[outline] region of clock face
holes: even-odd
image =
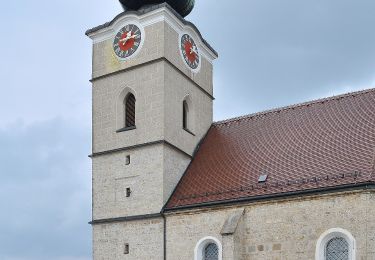
[[[114,51],[116,55],[119,59],[126,59],[132,56],[138,49],[140,47],[143,35],[139,27],[133,24],[130,24],[125,26],[119,31],[115,37],[113,45]]]
[[[194,70],[198,69],[198,68],[200,64],[200,57],[198,49],[196,44],[191,36],[187,34],[184,34],[181,38],[181,44],[180,46],[183,57],[186,63],[190,68]]]

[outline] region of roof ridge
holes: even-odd
[[[307,107],[311,105],[315,105],[319,103],[326,102],[335,101],[340,99],[345,98],[361,95],[363,95],[371,92],[375,92],[375,88],[370,88],[368,89],[367,89],[356,91],[346,93],[329,97],[322,98],[310,101],[295,104],[267,110],[246,115],[227,119],[219,121],[213,123],[214,126],[224,125],[229,123],[241,121],[242,120],[251,119],[255,117],[263,116],[268,115],[273,113],[277,113],[290,110],[296,108]]]

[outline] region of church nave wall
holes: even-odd
[[[319,238],[324,232],[333,228],[343,229],[351,233],[356,243],[356,259],[362,260],[366,259],[370,260],[375,259],[375,227],[374,222],[375,210],[373,206],[375,201],[375,194],[368,192],[350,192],[348,193],[309,197],[296,199],[254,203],[240,206],[217,209],[208,209],[168,215],[167,222],[168,259],[177,259],[186,260],[194,259],[194,249],[198,241],[204,237],[211,236],[217,238],[223,245],[223,260],[299,260],[306,259],[311,260],[315,259],[316,246]],[[244,208],[244,214],[234,234],[225,236],[221,234],[224,223],[239,208]]]

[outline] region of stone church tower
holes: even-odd
[[[120,14],[110,22],[87,31],[87,35],[93,40],[92,100],[93,104],[93,152],[92,156],[93,172],[93,235],[94,259],[112,260],[117,259],[163,259],[165,247],[163,237],[165,226],[161,211],[191,160],[197,146],[212,124],[213,110],[213,60],[217,58],[217,54],[203,38],[197,28],[186,20],[167,3],[143,6],[135,11],[128,10]]]

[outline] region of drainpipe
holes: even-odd
[[[164,224],[163,227],[163,240],[164,240],[163,244],[164,256],[164,260],[168,259],[167,258],[167,230],[167,225],[166,227],[167,222],[166,217],[163,213],[162,215]]]

